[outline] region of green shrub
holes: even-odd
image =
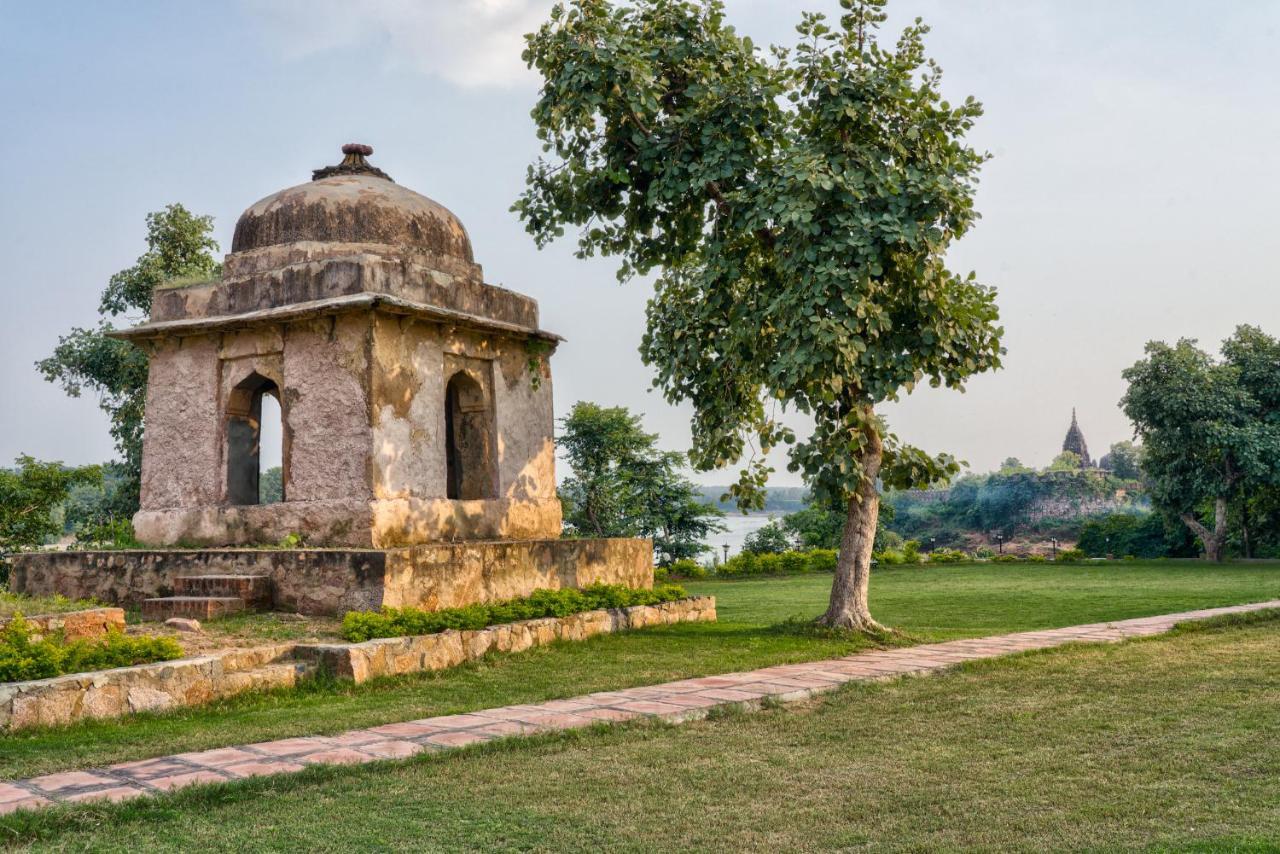
[[[131,549],[140,547],[130,520],[126,518],[119,519],[113,517],[94,521],[87,521],[76,527],[75,546],[79,548],[110,549]]]
[[[693,559],[687,558],[683,558],[673,561],[667,568],[669,576],[685,578],[704,578],[708,574],[706,568]]]
[[[183,654],[180,646],[171,637],[129,636],[115,629],[98,639],[66,642],[57,634],[38,639],[30,624],[20,615],[16,615],[0,633],[0,682],[22,681],[48,678],[60,675],[121,667],[180,658]]]
[[[1055,558],[1059,562],[1077,562],[1085,560],[1088,557],[1084,551],[1077,548],[1060,550]]]
[[[902,552],[902,563],[915,564],[920,563],[920,543],[916,540],[907,540],[903,543]]]
[[[996,556],[996,552],[988,546],[981,546],[975,550],[974,557],[978,559],[991,559]]]
[[[809,565],[809,571],[814,572],[834,572],[837,564],[838,552],[833,549],[813,549],[808,553]]]
[[[653,571],[654,583],[664,582],[668,579],[670,575],[668,567],[656,566]]]
[[[928,555],[928,563],[947,564],[957,563],[969,560],[968,555],[961,551],[943,548],[935,550]]]
[[[743,551],[761,555],[770,554],[779,554],[793,549],[790,535],[780,522],[771,520],[765,525],[749,534],[744,540]]]
[[[1016,555],[1010,554],[999,554],[992,558],[992,562],[1003,563],[1014,563],[1019,562],[1020,558]]]
[[[563,617],[592,610],[657,604],[687,598],[684,588],[667,584],[649,590],[628,588],[620,585],[594,585],[583,589],[539,590],[524,598],[430,611],[414,608],[385,608],[381,611],[351,611],[344,616],[342,634],[350,642],[360,642],[376,638],[433,634],[447,630],[479,630],[491,625],[550,617]]]
[[[774,554],[758,554],[745,551],[731,558],[715,569],[718,576],[725,577],[734,577],[802,574],[812,572],[829,572],[834,571],[837,559],[837,551],[829,549],[814,549],[806,551],[795,550]]]
[[[905,560],[901,552],[893,550],[886,550],[877,554],[873,554],[873,559],[880,564],[890,566],[903,564]]]
[[[1049,561],[1044,555],[1037,554],[1027,554],[1024,559],[1026,562],[1033,563],[1045,563]]]
[[[796,551],[788,551],[775,556],[780,572],[784,574],[800,574],[810,571],[810,559],[807,553]]]

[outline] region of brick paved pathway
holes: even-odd
[[[677,722],[704,717],[712,707],[734,704],[753,709],[767,698],[785,702],[803,699],[853,681],[863,681],[939,671],[957,663],[1078,642],[1111,642],[1163,633],[1180,621],[1280,607],[1280,600],[1118,621],[955,641],[855,654],[844,658],[778,666],[526,705],[517,705],[354,730],[335,736],[294,738],[201,751],[0,783],[0,814],[62,802],[94,800],[120,801],[190,785],[298,771],[309,765],[356,764],[410,756],[425,751],[441,751],[495,739],[648,717]]]

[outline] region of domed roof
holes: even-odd
[[[233,238],[232,254],[300,242],[382,244],[409,251],[425,251],[471,264],[474,260],[470,241],[462,222],[441,204],[401,186],[364,159],[373,149],[366,145],[350,144],[343,146],[344,160],[340,165],[316,170],[312,181],[274,193],[251,206],[239,217]]]

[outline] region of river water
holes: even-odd
[[[747,536],[775,519],[780,521],[784,514],[776,511],[757,512],[746,514],[730,510],[721,521],[728,530],[724,532],[710,534],[703,542],[714,548],[718,556],[723,560],[724,554],[723,547],[728,544],[730,557],[739,553]],[[704,553],[701,559],[706,560],[710,558],[710,553]]]

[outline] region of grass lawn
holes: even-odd
[[[821,635],[785,622],[790,616],[813,617],[825,607],[830,576],[744,581],[690,583],[690,591],[717,596],[720,622],[657,628],[496,657],[441,673],[398,678],[358,687],[333,682],[270,695],[252,695],[167,715],[84,723],[66,729],[25,731],[0,736],[0,780],[230,744],[300,735],[336,733],[347,729],[508,704],[537,701],[695,676],[848,654],[868,645],[866,640]],[[1114,564],[1106,567],[1032,566],[974,566],[889,569],[873,574],[872,607],[879,619],[924,640],[973,636],[1280,598],[1280,564]]]
[[[679,727],[637,725],[493,744],[457,753],[354,769],[313,769],[300,775],[185,791],[163,799],[0,818],[0,831],[15,841],[75,850],[576,850],[819,850],[873,847],[878,850],[1227,849],[1269,850],[1280,835],[1280,751],[1280,623],[1273,619],[1229,627],[1204,628],[1118,645],[1079,646],[973,664],[939,675],[848,687],[817,702],[749,715],[731,715]]]

